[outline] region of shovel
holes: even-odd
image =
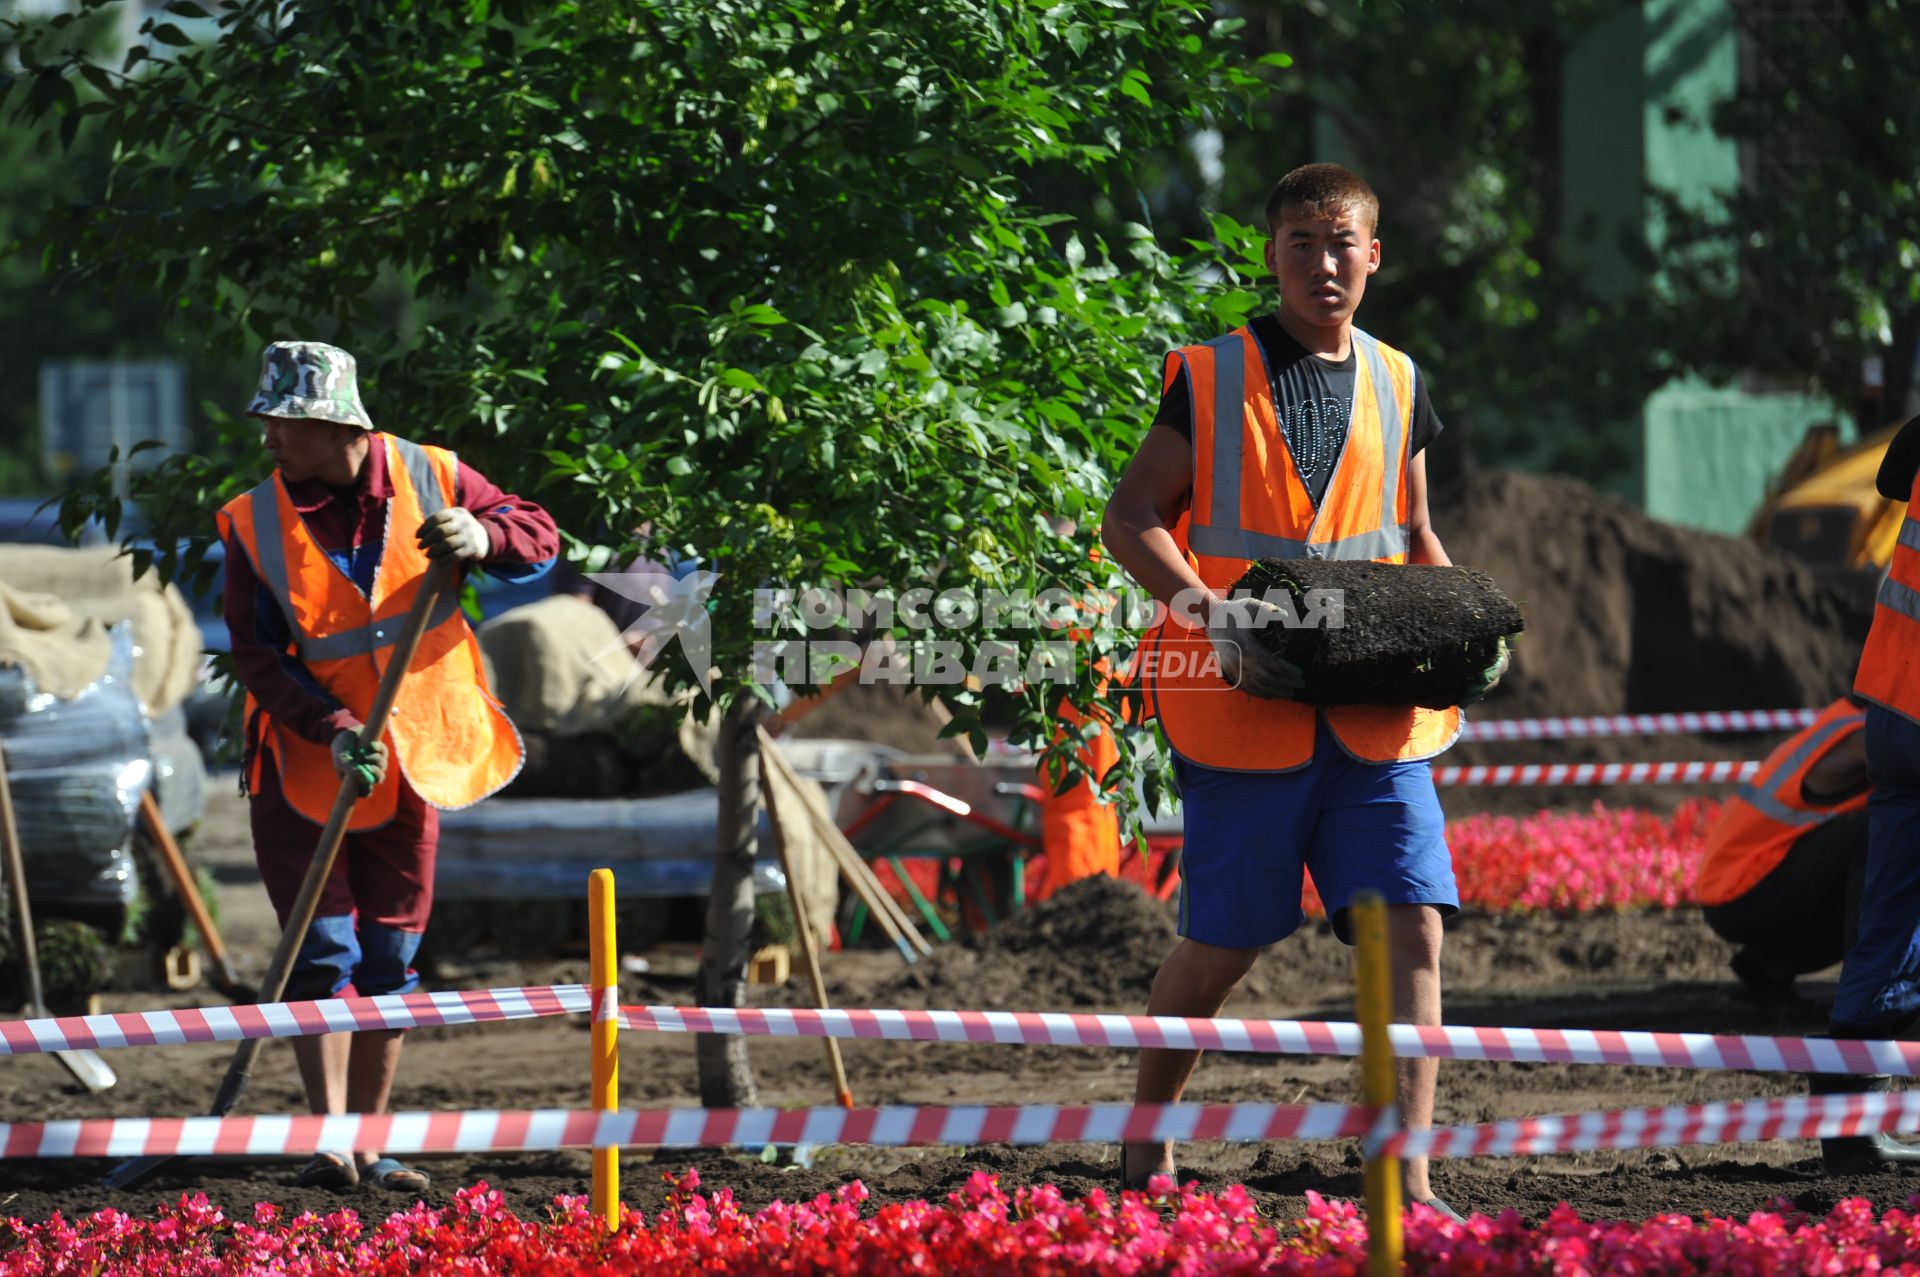
[[[157,801],[150,791],[143,795],[140,816],[160,860],[196,927],[213,968],[213,983],[218,990],[237,1003],[258,1001],[258,992],[238,980],[231,965],[226,948],[182,853],[166,824]]]
[[[266,1004],[281,1000],[296,956],[302,945],[346,831],[348,820],[359,796],[357,779],[347,775],[342,781],[300,890],[262,982],[259,996]],[[380,739],[404,674],[425,631],[431,607],[452,576],[452,560],[434,560],[429,566],[406,618],[358,739],[364,746]],[[246,1086],[264,1038],[251,1038],[240,1041],[208,1113],[216,1117],[227,1115],[237,1103]],[[101,1180],[104,1187],[119,1190],[136,1188],[171,1163],[189,1155],[169,1154],[134,1158],[120,1164]]]
[[[28,981],[29,1013],[37,1018],[46,1016],[23,855],[13,808],[10,785],[6,772],[4,750],[0,748],[0,837],[3,841],[9,884],[14,900],[22,958]],[[90,1050],[56,1050],[53,1055],[90,1091],[99,1092],[114,1087],[117,1075],[102,1057]]]

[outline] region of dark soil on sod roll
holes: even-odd
[[[1501,637],[1524,630],[1525,619],[1490,576],[1472,569],[1423,565],[1385,565],[1368,562],[1263,559],[1252,565],[1233,588],[1273,602],[1287,599],[1300,625],[1268,625],[1250,633],[1253,640],[1302,668],[1306,683],[1298,699],[1315,705],[1380,704],[1449,708],[1496,658]],[[1327,591],[1341,599],[1338,624],[1314,624],[1313,591]]]

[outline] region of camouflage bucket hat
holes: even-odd
[[[351,354],[337,347],[320,342],[286,341],[269,344],[263,354],[259,388],[246,410],[248,416],[298,418],[335,422],[370,430],[374,428],[363,406],[357,388],[356,362]]]

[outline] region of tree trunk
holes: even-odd
[[[762,796],[756,728],[764,711],[759,701],[743,694],[724,717],[717,746],[718,780],[718,815],[713,874],[702,954],[695,987],[696,1001],[703,1007],[740,1007],[743,1003],[754,918],[753,866],[758,850],[758,830]],[[704,1034],[697,1037],[696,1054],[702,1104],[707,1107],[753,1107],[758,1101],[744,1036]]]

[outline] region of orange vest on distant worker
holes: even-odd
[[[1708,833],[1704,860],[1696,885],[1696,896],[1703,905],[1722,905],[1747,893],[1778,865],[1799,838],[1839,815],[1866,807],[1868,790],[1829,804],[1809,802],[1801,790],[1807,773],[1841,743],[1864,728],[1864,712],[1844,697],[1824,709],[1815,722],[1783,743],[1765,760],[1757,774],[1727,801],[1717,822]]]
[[[1408,468],[1415,371],[1407,356],[1357,329],[1351,336],[1357,355],[1354,402],[1347,438],[1318,509],[1292,460],[1277,417],[1265,357],[1256,337],[1245,326],[1210,342],[1180,349],[1167,357],[1165,386],[1184,368],[1191,394],[1193,482],[1190,504],[1171,531],[1177,544],[1208,588],[1225,593],[1257,558],[1407,561],[1409,542]],[[1282,771],[1304,766],[1312,758],[1317,718],[1322,716],[1344,750],[1353,757],[1376,762],[1430,758],[1450,747],[1459,732],[1460,710],[1367,705],[1315,708],[1292,700],[1257,698],[1225,684],[1203,627],[1172,612],[1146,638],[1140,660],[1149,711],[1158,717],[1174,750],[1195,763],[1227,770]]]
[[[375,433],[372,445],[385,448],[393,492],[371,599],[327,556],[300,518],[278,472],[223,508],[220,514],[278,604],[294,633],[293,653],[326,691],[364,722],[429,562],[413,534],[425,518],[455,503],[457,463],[453,452]],[[449,589],[436,601],[418,648],[403,678],[383,736],[394,764],[374,791],[354,807],[348,828],[358,830],[381,826],[395,815],[401,773],[425,802],[447,811],[472,805],[506,785],[520,769],[524,754],[518,732],[488,691],[478,643],[458,605],[457,592]],[[266,754],[273,753],[284,794],[294,811],[324,824],[340,786],[328,743],[313,743],[268,720],[252,763],[251,781],[258,785]],[[245,711],[251,723],[257,707],[249,695]]]
[[[1874,617],[1855,679],[1854,693],[1920,723],[1920,518],[1915,517],[1920,511],[1920,475],[1916,475],[1906,514],[1899,531],[1886,576],[1879,589]]]

